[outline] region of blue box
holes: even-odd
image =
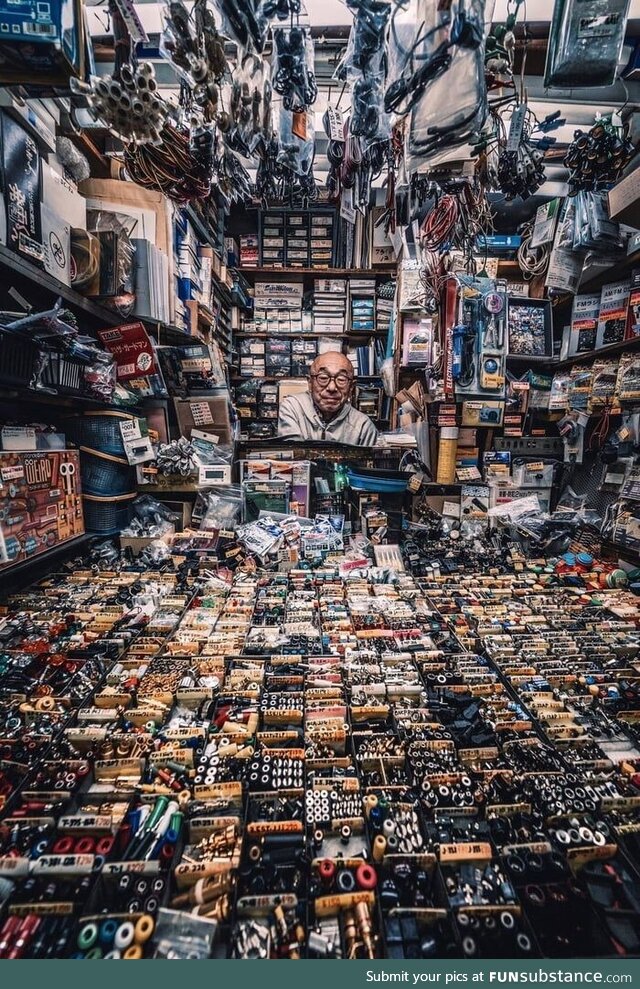
[[[67,86],[70,76],[83,78],[85,71],[85,55],[83,14],[80,0],[0,0],[0,85],[25,85],[40,88],[44,86]]]

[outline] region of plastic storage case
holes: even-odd
[[[132,421],[137,418],[129,413],[118,411],[91,412],[64,420],[65,434],[80,445],[105,453],[120,457],[124,456],[124,445],[120,428],[121,422]]]
[[[138,493],[134,493],[111,497],[106,497],[87,495],[83,497],[84,514],[86,531],[104,535],[111,535],[120,532],[130,521],[132,502]]]
[[[126,459],[118,457],[85,447],[81,447],[81,467],[82,489],[85,495],[106,496],[129,494],[135,486],[135,472]]]

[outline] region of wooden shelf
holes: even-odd
[[[114,326],[126,321],[115,312],[87,298],[50,275],[29,261],[0,244],[0,268],[4,274],[3,282],[6,294],[11,287],[15,287],[33,307],[35,311],[52,303],[59,297],[72,309],[88,317],[94,325]],[[1,305],[12,312],[16,305],[7,297]]]
[[[333,333],[321,331],[301,333],[297,332],[246,332],[244,331],[234,332],[234,339],[248,339],[252,338],[263,339],[294,339],[317,340],[321,338],[342,339],[355,339],[374,338],[385,339],[387,336],[387,331],[349,331],[337,333]]]
[[[264,267],[248,268],[240,267],[236,270],[245,278],[254,277],[271,277],[278,275],[290,277],[295,275],[319,278],[351,277],[358,278],[369,277],[388,276],[396,273],[398,267],[394,264],[372,269],[318,268],[276,268]]]
[[[0,386],[0,403],[18,401],[40,405],[53,405],[65,408],[74,409],[79,405],[91,409],[113,409],[126,412],[136,407],[135,405],[125,406],[119,404],[106,402],[82,396],[59,395],[46,392],[23,388],[14,388],[7,386]]]
[[[257,380],[269,383],[273,383],[282,381],[299,380],[307,381],[307,377],[301,375],[269,376],[255,375],[248,377],[237,375],[231,375],[230,380],[235,383],[240,382],[247,382]],[[354,380],[377,380],[381,378],[380,374],[372,375],[356,375]]]

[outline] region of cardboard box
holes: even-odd
[[[120,536],[120,545],[122,550],[130,549],[134,557],[137,557],[147,546],[156,541],[160,541],[168,545],[170,544],[175,534],[175,526],[170,525],[166,532],[159,536],[153,537],[138,537]]]
[[[608,193],[609,213],[611,219],[640,230],[640,167],[618,182]]]
[[[4,568],[44,552],[59,544],[83,534],[84,528],[81,493],[79,455],[77,451],[66,450],[46,452],[0,452],[0,510],[3,517],[0,523],[0,568]]]
[[[193,428],[217,435],[221,444],[228,444],[232,442],[232,433],[228,402],[224,396],[209,398],[197,398],[189,400],[174,399],[174,402],[180,433],[190,439],[191,434]]]

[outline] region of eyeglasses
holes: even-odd
[[[324,371],[319,372],[310,376],[315,378],[320,387],[325,388],[333,381],[340,388],[344,388],[353,381],[353,376],[344,370],[334,374]]]

